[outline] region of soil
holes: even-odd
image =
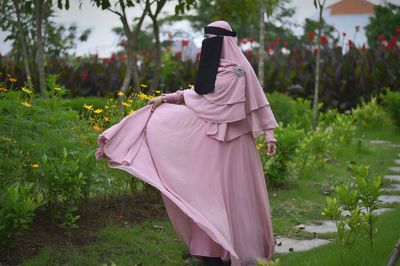
[[[79,206],[79,212],[80,218],[76,223],[79,227],[76,229],[72,229],[70,236],[66,230],[59,227],[56,222],[53,222],[46,210],[40,209],[36,212],[33,223],[29,231],[25,231],[22,235],[16,237],[15,246],[12,250],[0,251],[0,266],[11,265],[19,265],[24,261],[39,254],[44,247],[49,247],[61,251],[86,245],[96,241],[96,236],[97,232],[108,224],[115,224],[123,226],[134,223],[139,223],[149,219],[164,219],[168,217],[162,202],[160,193],[156,191],[148,191],[144,192],[136,193],[134,197],[121,196],[113,200],[95,199],[84,201]]]

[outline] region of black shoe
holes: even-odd
[[[225,264],[223,260],[219,257],[202,257],[202,259],[204,263],[205,266],[224,266],[228,264]]]

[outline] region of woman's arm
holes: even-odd
[[[265,144],[267,143],[274,142],[276,143],[277,141],[274,136],[274,129],[266,129],[268,130],[264,130],[265,134],[265,138],[264,142]]]
[[[184,94],[182,90],[177,90],[176,92],[170,93],[162,93],[161,96],[163,98],[163,102],[170,103],[175,103],[177,104],[184,103]]]

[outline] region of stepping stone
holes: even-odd
[[[391,143],[390,141],[382,140],[370,140],[369,143],[372,144],[391,144]]]
[[[390,208],[379,208],[373,211],[376,215],[380,215],[385,212],[393,210]],[[346,210],[344,211],[342,211],[342,215],[345,216],[349,216],[350,214],[350,212]],[[364,213],[366,210],[365,206],[360,209],[362,210],[360,211]]]
[[[384,203],[400,203],[400,196],[394,195],[382,195],[378,197],[378,200],[381,200],[383,204]]]
[[[396,164],[400,165],[400,159],[396,159],[395,161],[395,165]]]
[[[391,166],[393,167],[389,167],[388,169],[393,172],[400,173],[400,167],[396,166]]]
[[[400,144],[390,144],[391,147],[400,148]]]
[[[336,232],[337,230],[335,223],[332,221],[319,221],[318,224],[305,225],[304,231],[312,233],[325,233]]]
[[[400,184],[393,184],[390,186],[382,189],[382,191],[389,192],[391,192],[400,191]]]
[[[287,253],[292,251],[296,252],[297,251],[303,251],[307,250],[312,249],[319,246],[330,243],[331,241],[324,239],[309,239],[305,240],[293,239],[282,237],[277,237],[276,240],[277,245],[275,247],[275,252],[278,253]]]
[[[385,175],[384,178],[385,179],[392,181],[396,181],[400,182],[400,175]]]

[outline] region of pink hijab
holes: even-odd
[[[242,135],[251,132],[255,138],[262,134],[265,130],[278,127],[268,101],[253,69],[251,65],[237,44],[238,42],[237,37],[224,36],[220,64],[217,74],[214,91],[206,94],[200,95],[191,89],[184,90],[184,97],[186,106],[193,110],[199,117],[208,122],[207,135],[215,139],[222,141],[229,141]],[[221,28],[231,31],[233,30],[228,23],[224,21],[216,21],[208,25]],[[237,66],[241,66],[245,71],[244,76],[234,72]]]

